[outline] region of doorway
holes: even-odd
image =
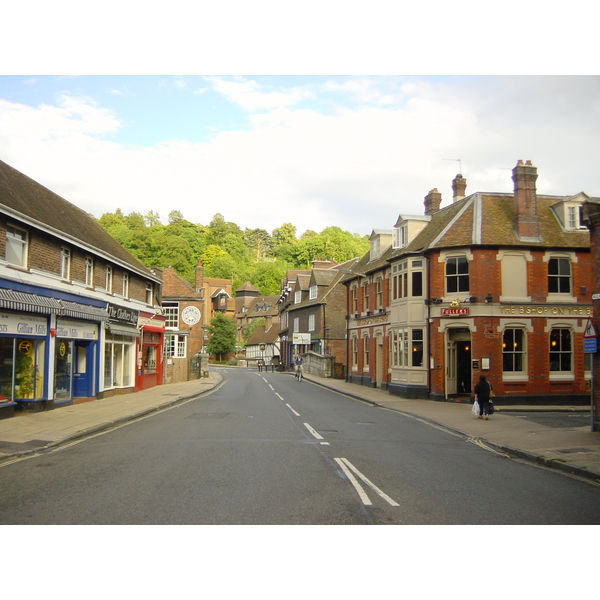
[[[446,363],[446,397],[458,395],[471,395],[471,334],[468,328],[454,328],[447,331]]]
[[[94,396],[93,381],[93,377],[95,361],[94,351],[96,346],[93,343],[80,341],[74,341],[73,360],[73,398],[89,398]]]

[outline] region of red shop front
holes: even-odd
[[[137,357],[136,379],[135,386],[136,391],[150,388],[162,384],[163,380],[163,346],[165,334],[165,318],[161,315],[154,315],[144,312],[140,313],[138,328],[142,334],[138,342]]]

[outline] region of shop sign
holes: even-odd
[[[469,308],[463,307],[459,308],[442,308],[441,311],[441,315],[451,315],[455,316],[460,315],[468,315],[469,313]]]
[[[46,318],[8,313],[0,313],[0,334],[28,335],[35,336],[46,336],[48,332],[48,324]]]
[[[293,336],[293,344],[300,345],[310,345],[311,343],[311,334],[309,333],[294,333]]]
[[[515,314],[526,315],[555,316],[559,315],[570,316],[591,316],[593,312],[592,306],[565,306],[549,305],[528,305],[500,306],[500,313],[506,314],[517,315]]]
[[[82,339],[85,340],[98,340],[98,327],[96,324],[76,321],[69,321],[60,319],[57,321],[56,334],[56,338]]]
[[[109,303],[107,305],[107,309],[110,321],[123,324],[137,326],[139,315],[139,311],[134,310]]]

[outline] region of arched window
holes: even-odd
[[[561,372],[570,372],[572,369],[572,341],[570,329],[557,327],[550,330],[550,338],[549,357],[550,371]]]

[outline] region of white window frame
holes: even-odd
[[[302,294],[301,290],[297,290],[299,291],[295,291],[294,302],[296,304],[300,304],[302,299]]]
[[[94,286],[94,261],[93,257],[86,256],[85,263],[85,283],[86,287],[93,288]]]
[[[125,271],[122,276],[122,294],[123,298],[129,298],[129,274]]]
[[[112,294],[113,282],[113,269],[111,265],[107,265],[106,267],[105,288],[107,293]]]
[[[164,302],[162,306],[163,314],[166,318],[165,325],[166,329],[173,330],[179,329],[179,302]]]
[[[309,289],[309,300],[313,300],[317,299],[318,293],[318,286],[316,285],[311,285]]]
[[[363,346],[363,370],[368,370],[370,363],[370,337],[366,334],[362,336]]]
[[[70,281],[71,254],[70,248],[63,246],[61,247],[60,264],[60,275],[61,279],[66,281]]]
[[[308,317],[308,331],[310,332],[315,331],[315,316],[314,314],[310,314]]]
[[[28,262],[29,235],[26,230],[9,223],[6,230],[6,241],[5,258],[6,262],[12,265],[26,269]]]
[[[557,323],[550,328],[548,334],[548,360],[549,380],[567,379],[571,380],[574,376],[574,337],[572,328],[569,325]],[[551,340],[553,332],[559,330],[565,330],[569,332],[569,337],[570,349],[566,351],[560,349],[553,351],[561,356],[568,354],[569,356],[569,370],[551,370],[550,354],[552,353]]]
[[[469,258],[466,254],[447,256],[444,267],[445,285],[445,295],[464,294],[468,294],[470,290],[471,284],[470,263]],[[466,260],[467,269],[467,273],[458,273],[458,261],[462,259]],[[448,274],[448,266],[451,261],[457,261],[456,266],[457,272],[454,274]],[[460,288],[461,279],[466,277],[468,285],[466,290]],[[452,280],[456,282],[456,290],[450,292],[448,283]]]
[[[174,333],[170,333],[166,335],[165,346],[165,356],[172,358],[187,358],[187,336]]]
[[[147,281],[146,285],[145,298],[146,304],[151,306],[153,305],[154,295],[154,287],[152,283]]]

